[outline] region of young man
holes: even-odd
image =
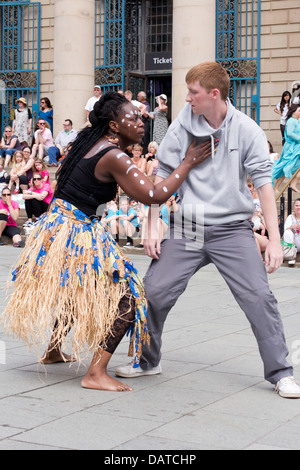
[[[250,176],[257,189],[269,236],[269,241],[265,255],[265,264],[270,274],[282,265],[282,254],[274,195],[271,183],[271,164],[266,136],[259,126],[251,119],[234,108],[227,98],[230,84],[228,74],[217,62],[206,62],[191,68],[186,77],[188,92],[185,107],[170,127],[158,151],[160,165],[156,180],[165,179],[184,157],[187,148],[193,140],[199,141],[211,140],[213,150],[214,142],[219,141],[213,155],[192,171],[179,189],[180,204],[184,227],[178,217],[171,227],[169,236],[160,245],[158,235],[153,233],[153,220],[157,215],[158,210],[150,209],[149,238],[145,242],[145,251],[153,260],[144,279],[149,305],[148,323],[151,336],[150,348],[144,348],[139,368],[132,366],[118,367],[116,374],[123,377],[134,377],[161,373],[161,337],[165,319],[181,293],[185,290],[191,276],[202,267],[213,262],[224,278],[247,317],[257,340],[264,367],[264,378],[276,386],[276,391],[282,396],[288,398],[300,398],[300,388],[293,378],[293,369],[286,361],[288,351],[285,341],[283,327],[276,300],[269,288],[266,270],[258,251],[249,219],[254,213],[253,199],[247,186],[247,176]],[[190,230],[186,231],[187,219],[190,220]],[[202,212],[202,218],[196,215]]]

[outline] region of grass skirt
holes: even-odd
[[[12,273],[13,291],[9,296],[8,303],[3,315],[5,329],[12,332],[27,343],[38,347],[48,341],[55,325],[55,343],[59,345],[72,327],[72,353],[76,355],[83,351],[95,351],[100,347],[105,349],[106,341],[113,330],[114,323],[119,314],[118,306],[121,298],[129,292],[133,296],[135,303],[135,319],[127,333],[131,337],[129,351],[129,355],[134,356],[135,364],[138,364],[143,342],[149,341],[146,318],[147,303],[143,286],[132,263],[126,258],[110,234],[97,219],[92,220],[68,202],[56,199],[45,214],[37,221],[18,262],[17,266]]]

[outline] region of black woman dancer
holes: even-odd
[[[142,344],[148,341],[146,312],[147,306],[143,285],[133,265],[124,255],[112,237],[94,215],[98,206],[115,198],[118,183],[127,194],[146,205],[163,203],[175,192],[193,168],[211,155],[211,142],[197,146],[192,142],[183,161],[172,174],[161,183],[155,186],[142,174],[128,157],[124,150],[130,145],[141,142],[144,134],[143,124],[137,108],[117,92],[107,92],[95,105],[89,117],[92,126],[81,131],[61,167],[53,200],[48,210],[36,223],[13,273],[14,291],[8,302],[4,315],[5,326],[29,345],[42,345],[52,330],[52,337],[42,362],[49,363],[70,360],[61,350],[61,343],[72,328],[72,354],[77,355],[83,351],[93,352],[94,356],[82,383],[84,388],[111,390],[132,390],[129,386],[109,376],[107,372],[107,366],[112,354],[126,332],[130,334],[130,352],[138,366]]]

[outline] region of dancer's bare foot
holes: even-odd
[[[76,362],[76,358],[73,356],[64,353],[59,349],[52,349],[51,351],[47,350],[43,356],[39,361],[43,364],[51,364],[65,362]]]
[[[87,373],[85,377],[82,379],[81,386],[84,388],[96,390],[117,391],[131,391],[134,389],[128,385],[117,380],[111,377],[104,371],[101,373]]]
[[[117,391],[133,391],[132,387],[113,378],[109,376],[107,372],[107,367],[112,354],[109,353],[98,348],[100,349],[95,353],[90,365],[87,373],[82,380],[81,384],[83,388],[98,390]]]

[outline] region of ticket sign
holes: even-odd
[[[172,68],[172,52],[162,52],[158,53],[146,53],[145,56],[145,71],[158,71],[171,70]]]

